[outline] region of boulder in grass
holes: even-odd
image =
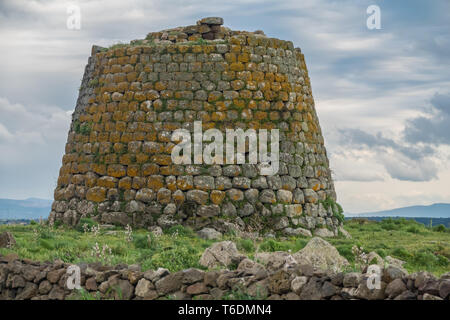
[[[345,267],[349,265],[349,263],[346,258],[342,257],[339,253],[336,248],[326,241],[318,237],[313,237],[304,248],[293,254],[294,259],[296,260],[299,265],[311,265],[317,270],[325,270],[323,271],[331,270],[336,272],[341,270]]]
[[[227,267],[233,264],[237,264],[245,258],[245,256],[239,253],[234,242],[228,241],[223,241],[215,243],[204,251],[199,261],[202,266],[210,268],[213,268],[218,266],[223,267],[223,266]]]
[[[9,232],[2,232],[4,233],[0,233],[0,248],[9,248],[13,247],[16,243],[15,239],[11,233]]]

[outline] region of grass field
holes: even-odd
[[[162,236],[156,237],[145,230],[136,230],[128,231],[123,228],[117,228],[112,230],[84,231],[81,225],[75,230],[62,227],[54,228],[37,224],[29,225],[0,225],[0,232],[10,231],[18,243],[11,249],[1,248],[0,254],[17,253],[19,257],[42,261],[51,261],[58,259],[71,263],[88,262],[100,262],[112,265],[122,263],[129,264],[140,263],[144,270],[162,267],[174,271],[192,267],[202,268],[198,262],[202,252],[214,241],[199,239],[192,230],[178,225],[167,230]],[[422,271],[429,271],[437,276],[450,271],[450,229],[440,226],[431,229],[414,221],[401,219],[395,220],[388,219],[381,222],[362,220],[363,221],[351,220],[345,222],[345,227],[352,236],[352,239],[339,238],[327,239],[334,247],[354,265],[353,245],[363,246],[365,252],[376,251],[382,258],[388,255],[406,261],[405,267],[409,272]],[[299,237],[255,240],[238,238],[231,235],[225,235],[223,239],[235,241],[237,248],[251,258],[255,252],[281,250],[295,252],[303,248],[309,239]]]

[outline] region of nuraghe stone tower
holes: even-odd
[[[49,220],[72,225],[78,224],[81,217],[89,217],[101,223],[146,227],[158,225],[164,228],[179,224],[195,228],[212,227],[223,232],[233,229],[292,235],[321,231],[336,236],[342,225],[342,209],[335,202],[336,196],[303,54],[291,42],[266,37],[263,32],[232,31],[222,26],[224,20],[213,17],[202,19],[195,25],[151,33],[143,40],[135,40],[127,45],[116,45],[109,48],[93,47],[83,78],[66,145]],[[261,164],[243,163],[227,164],[174,164],[170,153],[176,144],[171,138],[174,130],[183,128],[193,132],[194,121],[200,121],[204,130],[215,128],[224,132],[228,129],[279,129],[279,171],[273,175],[261,175]]]

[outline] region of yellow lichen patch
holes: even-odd
[[[123,177],[125,178],[120,179],[118,185],[119,188],[125,190],[130,190],[132,187],[132,178],[128,177]]]
[[[159,173],[159,166],[153,163],[147,163],[142,165],[142,174],[145,176],[151,175],[155,175],[155,174]]]
[[[105,175],[106,173],[106,165],[104,164],[98,164],[94,163],[93,162],[92,167],[93,172],[94,172],[100,175]]]
[[[178,189],[182,190],[184,191],[193,189],[194,186],[193,185],[192,179],[191,179],[187,176],[181,176],[179,177],[178,177],[176,185],[177,185]]]
[[[151,161],[159,165],[167,165],[172,164],[171,156],[169,155],[161,154],[157,154],[159,155],[154,155],[151,157]]]
[[[127,166],[127,176],[133,177],[141,175],[140,174],[140,165],[136,164],[132,164]]]
[[[211,120],[214,121],[222,121],[226,119],[226,114],[223,112],[213,112],[211,116]]]
[[[147,184],[148,188],[149,188],[156,191],[164,187],[164,180],[162,176],[154,175],[150,176],[149,176],[147,180]]]
[[[124,166],[123,165],[113,164],[108,166],[107,171],[108,175],[117,178],[122,177],[126,175],[126,170]]]
[[[213,190],[210,195],[211,202],[215,204],[220,205],[223,201],[225,197],[225,192],[217,190]]]
[[[119,163],[123,165],[128,165],[132,163],[133,162],[133,158],[131,157],[134,157],[130,154],[122,154],[124,155],[120,155],[119,159]]]
[[[117,179],[113,177],[107,176],[102,176],[104,177],[100,177],[97,181],[97,186],[101,187],[110,188],[115,188],[117,185]]]
[[[234,62],[230,64],[230,70],[233,71],[243,71],[245,69],[245,65],[240,62]]]
[[[90,189],[89,189],[86,194],[86,199],[90,201],[99,202],[106,200],[106,189],[103,187],[94,187]]]
[[[262,120],[267,118],[267,112],[263,111],[258,111],[254,113],[254,119],[257,120]]]

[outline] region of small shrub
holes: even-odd
[[[237,242],[238,249],[242,250],[246,252],[252,252],[255,250],[253,241],[249,239],[242,239]]]
[[[91,131],[92,127],[90,123],[84,123],[80,125],[80,133],[83,135],[89,135]]]
[[[352,251],[352,244],[347,244],[343,245],[340,245],[336,246],[337,251],[338,249],[339,254],[346,258],[349,262],[354,262],[354,255]]]
[[[418,226],[411,226],[407,228],[406,231],[410,233],[419,234],[421,230],[420,229]]]
[[[290,248],[288,244],[277,241],[273,239],[266,239],[265,241],[261,243],[260,248],[261,251],[273,252],[278,251],[288,251]]]
[[[148,237],[145,235],[138,234],[134,236],[133,242],[135,247],[139,249],[149,249],[149,244]]]
[[[392,251],[392,255],[400,259],[405,260],[409,259],[411,256],[411,255],[407,250],[402,247],[395,247]]]
[[[439,225],[433,227],[432,230],[436,232],[448,232],[448,230],[443,224],[439,224]]]
[[[90,231],[92,227],[97,225],[97,223],[93,220],[90,218],[81,218],[79,222],[76,227],[76,230],[80,232],[84,232],[85,230],[85,226],[86,224]]]
[[[192,237],[195,235],[194,231],[190,228],[180,225],[176,225],[171,227],[166,230],[165,231],[166,234],[174,236],[175,235],[183,236]]]

